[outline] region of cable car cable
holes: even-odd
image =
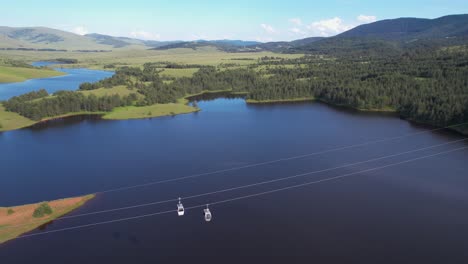
[[[362,143],[328,149],[328,150],[321,151],[289,157],[268,161],[258,163],[254,163],[242,166],[234,167],[196,174],[175,178],[156,181],[140,184],[135,185],[127,186],[95,192],[93,193],[108,193],[127,190],[132,189],[144,187],[166,183],[179,181],[194,178],[222,173],[227,172],[256,167],[266,165],[292,160],[313,156],[318,155],[329,153],[342,150],[374,144],[379,143],[396,140],[417,135],[443,130],[468,124],[468,122],[458,124],[435,129],[412,133],[407,134],[399,136],[381,139]]]
[[[85,213],[61,217],[54,220],[55,221],[68,219],[81,217],[86,216],[106,213],[119,211],[155,205],[167,203],[180,201],[182,199],[187,200],[200,197],[248,188],[286,180],[330,171],[334,170],[358,165],[376,161],[386,159],[403,155],[431,149],[435,148],[460,142],[467,141],[468,138],[465,138],[444,143],[398,153],[379,157],[357,162],[351,163],[346,164],[335,167],[297,174],[285,177],[277,178],[270,180],[244,185],[208,192],[172,199],[170,199],[135,205],[116,208]],[[31,223],[21,225],[17,225],[4,227],[4,229],[7,229],[26,225],[30,225]]]
[[[212,205],[217,205],[240,200],[283,191],[301,187],[335,180],[353,176],[359,174],[379,170],[390,167],[408,163],[428,158],[442,155],[455,152],[464,149],[468,149],[468,147],[459,148],[424,156],[386,165],[364,170],[327,178],[305,183],[293,185],[281,188],[237,197],[218,201],[209,203]],[[174,213],[177,210],[167,210],[169,211],[164,211],[130,217],[125,218],[121,218],[112,220],[81,225],[65,228],[53,230],[30,234],[23,235],[17,238],[24,238],[60,232],[78,229],[106,224],[126,221],[144,218],[152,216]],[[189,210],[197,208],[205,207],[206,203],[185,208]]]

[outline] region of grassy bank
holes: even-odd
[[[39,123],[48,121],[56,119],[64,118],[73,116],[88,115],[102,115],[107,113],[105,112],[74,112],[61,115],[52,117],[45,118],[38,121],[32,120],[28,118],[22,116],[16,113],[6,111],[0,103],[0,132],[8,131],[13,130],[19,129],[31,126]]]
[[[65,73],[59,72],[54,70],[48,69],[26,68],[18,67],[0,66],[0,83],[5,83],[20,82],[25,81],[29,79],[40,78],[52,77],[65,75]]]
[[[79,197],[56,200],[48,202],[47,203],[52,210],[52,214],[39,217],[33,217],[34,211],[43,203],[29,204],[30,205],[15,206],[6,208],[0,207],[0,244],[18,237],[23,234],[31,231],[80,207],[96,195],[88,195]]]
[[[32,120],[15,113],[6,111],[3,106],[3,105],[0,104],[0,131],[5,131],[19,129],[25,127],[27,127],[32,125],[37,122]]]
[[[158,117],[175,115],[182,114],[191,113],[199,111],[200,109],[187,105],[187,99],[179,99],[177,103],[162,104],[158,104],[147,106],[136,106],[120,107],[116,108],[111,112],[106,114],[102,117],[105,119],[115,120],[136,119]]]

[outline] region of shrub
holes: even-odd
[[[53,212],[51,208],[48,204],[49,203],[41,203],[38,208],[36,208],[33,214],[33,217],[38,218],[40,218],[46,215],[50,215]]]
[[[11,208],[10,207],[7,211],[7,215],[10,215],[14,213],[14,210]]]

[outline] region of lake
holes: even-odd
[[[0,84],[0,100],[6,100],[14,96],[16,96],[33,91],[36,91],[42,89],[46,89],[50,94],[60,90],[77,90],[82,82],[95,82],[112,76],[115,72],[108,71],[94,70],[82,68],[55,68],[55,70],[66,73],[66,75],[49,78],[45,78],[31,79],[23,82],[13,83],[8,83]],[[52,66],[57,63],[51,62],[44,62],[41,61],[31,64],[36,67],[47,66]]]
[[[14,240],[0,246],[1,263],[188,263],[192,262],[251,263],[466,263],[468,259],[466,244],[468,233],[468,149],[456,152],[335,180],[212,206],[213,221],[206,223],[203,218],[202,208],[187,210],[184,217],[177,217],[175,202],[57,221],[45,227],[45,231],[169,210],[174,213]],[[218,99],[197,102],[202,112],[171,117],[137,120],[115,121],[81,118],[52,122],[45,126],[0,133],[1,195],[2,206],[16,205],[77,195],[268,161],[414,133],[428,131],[427,127],[417,126],[391,115],[361,113],[318,103],[306,103],[267,105],[247,105],[243,99]],[[464,137],[450,132],[440,131],[423,133],[409,137],[250,168],[116,192],[102,194],[71,215],[187,196],[334,167],[458,140]],[[457,148],[468,146],[465,141],[354,166],[235,191],[182,200],[186,208],[364,170]]]

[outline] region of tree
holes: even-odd
[[[46,215],[50,215],[53,213],[52,209],[47,202],[43,202],[45,203],[41,203],[35,210],[33,214],[33,217],[38,218],[40,218]]]

